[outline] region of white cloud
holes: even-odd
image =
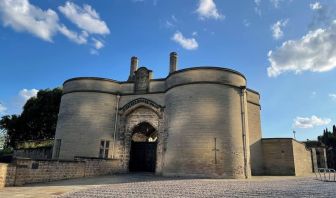
[[[290,40],[283,43],[281,47],[278,48],[274,51],[269,51],[268,58],[270,65],[267,69],[268,75],[270,77],[275,77],[285,72],[289,72],[300,73],[304,71],[319,72],[324,72],[332,70],[336,67],[336,21],[334,21],[328,28],[322,29],[321,28],[310,32],[298,40]]]
[[[257,14],[260,16],[261,16],[261,11],[260,7],[261,3],[261,0],[254,0],[255,5],[254,10],[256,13]]]
[[[2,20],[5,27],[10,27],[19,32],[28,32],[46,41],[52,42],[54,36],[58,33],[62,34],[70,40],[78,44],[87,44],[89,33],[102,34],[109,34],[109,30],[104,21],[101,21],[97,12],[89,5],[84,5],[82,8],[71,2],[67,2],[64,6],[60,6],[59,9],[63,14],[78,26],[81,30],[81,32],[76,32],[67,28],[65,25],[59,22],[59,18],[56,12],[50,9],[44,10],[34,5],[30,4],[29,0],[0,0],[0,17]],[[96,41],[95,43],[96,49],[103,48],[102,41]]]
[[[321,6],[320,2],[314,2],[316,3],[311,3],[310,6],[311,9],[314,10],[318,10],[322,9],[322,4]]]
[[[218,12],[216,5],[213,0],[199,0],[199,5],[196,11],[201,19],[211,18],[214,19],[224,19],[225,17],[225,16]]]
[[[164,27],[170,29],[168,28],[172,28],[176,26],[175,24],[178,22],[177,17],[176,19],[175,15],[171,15],[170,19],[166,20],[165,25],[164,23]]]
[[[195,38],[185,38],[181,32],[177,31],[173,36],[171,39],[179,44],[184,48],[188,50],[194,50],[198,48],[198,44]]]
[[[38,91],[37,89],[29,89],[31,90],[25,89],[23,89],[19,91],[19,96],[26,101],[32,97],[35,97],[37,95]]]
[[[330,93],[329,96],[332,100],[336,101],[336,93]]]
[[[171,15],[172,20],[175,22],[179,21],[178,20],[175,16],[176,15]]]
[[[317,2],[313,4],[310,4],[310,8],[314,11],[313,14],[313,18],[309,26],[310,29],[325,28],[329,26],[335,19],[335,11],[333,7],[329,5],[323,5],[318,2]]]
[[[111,33],[105,22],[101,20],[99,14],[89,5],[85,4],[84,3],[83,8],[73,3],[68,1],[69,2],[66,2],[64,6],[60,6],[58,7],[60,12],[64,14],[67,18],[81,29],[91,34],[101,34],[103,35]]]
[[[94,49],[90,49],[90,54],[93,55],[99,55],[99,54],[98,50]]]
[[[100,49],[104,47],[104,43],[101,41],[95,38],[92,38],[93,43],[94,41],[94,46],[96,49]]]
[[[62,25],[59,26],[59,31],[65,36],[72,41],[78,44],[86,44],[87,42],[87,37],[89,36],[87,32],[86,31],[82,31],[82,33],[80,34],[77,33],[68,29],[66,26]]]
[[[327,118],[320,118],[314,115],[310,117],[296,117],[294,120],[293,127],[296,128],[312,128],[316,126],[320,126],[329,124],[331,121],[331,119]]]
[[[271,4],[276,8],[279,8],[280,3],[284,0],[270,0]]]
[[[51,42],[53,36],[57,33],[58,29],[58,16],[56,12],[50,9],[46,10],[45,11],[31,4],[30,4],[28,0],[0,0],[0,11],[1,17],[3,21],[4,26],[10,26],[15,30],[21,32],[28,32],[46,41]]]
[[[284,36],[282,35],[284,34],[282,28],[286,26],[288,22],[288,19],[284,20],[279,20],[271,26],[272,34],[273,38],[275,39],[279,39]]]
[[[254,0],[254,3],[258,6],[260,6],[261,0]]]
[[[0,115],[3,114],[5,114],[7,109],[4,105],[0,103]]]
[[[245,27],[249,27],[251,25],[249,21],[246,19],[243,20],[243,24]]]
[[[261,14],[261,9],[259,7],[255,7],[254,9],[257,15],[261,16],[262,12]]]
[[[175,26],[173,23],[168,20],[166,20],[166,22],[164,26],[167,28],[171,28]]]

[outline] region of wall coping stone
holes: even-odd
[[[296,142],[305,146],[306,150],[310,150],[311,149],[307,148],[306,144],[303,142],[297,140],[293,138],[261,138],[261,141],[265,141],[280,140],[288,140]]]
[[[121,159],[106,158],[92,157],[77,156],[74,157],[76,161],[83,159],[83,160],[87,159],[94,160],[111,161],[117,161]]]
[[[198,67],[183,68],[185,69],[178,70],[169,74],[166,78],[153,79],[150,81],[164,81],[171,76],[177,73],[179,73],[191,70],[201,70],[205,69],[212,70],[217,70],[226,71],[232,73],[237,74],[244,78],[246,81],[246,77],[241,73],[235,70],[227,68],[222,67],[210,66],[196,66]],[[67,83],[68,82],[78,80],[94,80],[107,81],[116,83],[121,84],[133,84],[133,82],[125,81],[119,81],[107,78],[93,77],[74,77],[76,78],[71,78],[65,81],[64,81],[63,85]]]
[[[16,160],[25,161],[37,161],[52,162],[62,162],[77,163],[82,163],[82,161],[74,160],[67,160],[51,159],[37,159],[27,158],[17,157],[13,159],[14,163]]]

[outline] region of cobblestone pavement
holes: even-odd
[[[0,198],[14,197],[35,198],[55,197],[60,198],[77,198],[100,197],[134,197],[138,198],[145,197],[235,197],[336,197],[336,183],[319,181],[312,177],[254,177],[248,180],[210,179],[196,179],[176,178],[160,177],[148,174],[127,174],[125,175],[116,175],[87,178],[83,178],[43,183],[27,185],[19,187],[7,187],[0,190]]]
[[[180,197],[263,197],[336,197],[336,183],[330,182],[321,182],[312,177],[257,177],[250,180],[234,180],[212,179],[197,179],[165,178],[153,177],[154,181],[149,180],[143,181],[111,184],[92,188],[85,190],[67,194],[57,197],[62,198],[110,197],[134,197],[138,198],[145,197],[171,197],[175,198]]]

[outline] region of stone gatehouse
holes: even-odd
[[[281,139],[262,140],[260,113],[259,93],[247,88],[246,77],[237,71],[220,67],[195,67],[177,70],[177,55],[174,51],[170,56],[169,75],[165,78],[153,79],[153,72],[145,67],[138,68],[138,58],[132,57],[131,61],[130,74],[127,81],[117,81],[109,79],[92,77],[82,77],[70,79],[64,82],[62,100],[58,120],[53,153],[53,159],[69,160],[79,157],[89,157],[121,160],[123,172],[148,171],[163,175],[198,176],[217,178],[248,178],[252,175],[272,174],[297,175],[311,172],[311,165],[310,154],[301,143],[289,138],[285,140]]]

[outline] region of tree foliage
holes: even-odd
[[[332,131],[329,131],[328,128],[327,128],[323,130],[323,134],[322,136],[318,136],[318,140],[326,145],[327,149],[329,147],[336,148],[336,126],[334,125],[333,124]]]
[[[334,125],[333,124],[332,131],[330,131],[327,128],[323,130],[323,135],[319,136],[318,135],[318,140],[324,144],[326,146],[328,167],[331,168],[336,168],[336,126]]]
[[[19,115],[7,115],[2,117],[0,121],[0,129],[5,130],[7,134],[6,139],[6,146],[16,147],[17,142],[29,140],[38,140],[49,139],[53,138],[55,133],[59,109],[62,93],[62,89],[59,88],[42,90],[38,92],[36,97],[30,98],[25,104],[23,108],[23,112]]]

